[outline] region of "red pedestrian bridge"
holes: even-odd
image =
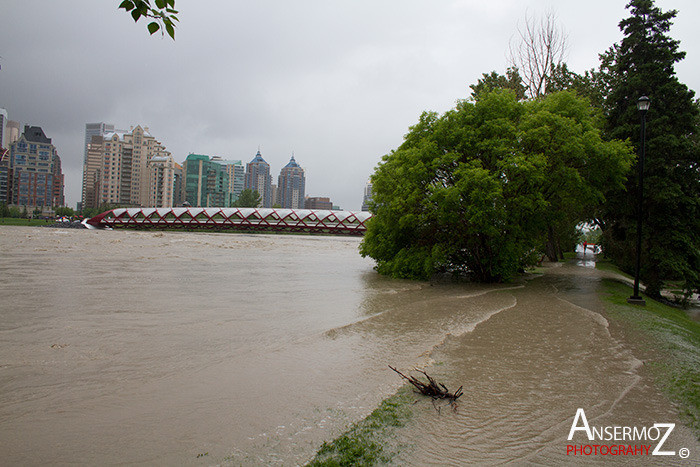
[[[181,207],[179,208],[118,208],[100,214],[83,222],[88,228],[127,228],[150,229],[217,230],[254,231],[312,233],[352,235],[363,235],[366,230],[366,222],[372,215],[368,212],[292,209],[250,208],[221,208]]]

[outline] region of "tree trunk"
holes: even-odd
[[[559,259],[563,261],[565,259],[563,251],[561,247],[561,243],[558,238],[556,239],[555,239],[557,251],[559,258]]]
[[[550,262],[558,262],[559,258],[558,253],[558,248],[556,240],[552,226],[548,226],[548,236],[546,245],[545,249],[545,253]]]

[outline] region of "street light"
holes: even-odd
[[[646,114],[650,105],[650,100],[647,96],[643,96],[638,99],[637,106],[641,120],[640,149],[640,158],[638,164],[638,193],[637,208],[638,212],[637,221],[636,265],[633,295],[626,300],[631,304],[642,305],[646,304],[645,300],[639,295],[639,282],[641,259],[642,228],[643,212],[643,183],[645,152],[645,128]]]

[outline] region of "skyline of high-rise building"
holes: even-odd
[[[229,181],[228,174],[224,166],[211,159],[209,155],[193,154],[189,154],[183,165],[184,181],[184,199],[190,206],[197,207],[226,207],[230,205]]]
[[[154,156],[148,161],[149,193],[147,206],[164,207],[174,207],[174,201],[175,162],[170,154],[164,154],[166,155]]]
[[[270,165],[264,160],[259,149],[254,158],[246,165],[244,189],[249,189],[258,192],[261,198],[261,207],[271,208],[275,200],[272,197],[272,178],[270,174]]]
[[[305,171],[296,161],[293,155],[288,164],[281,169],[278,179],[278,203],[282,208],[297,209],[303,209],[305,202]]]
[[[361,209],[361,211],[369,211],[369,205],[372,200],[373,193],[372,188],[372,184],[371,180],[372,179],[368,180],[365,186],[363,194],[363,201]]]
[[[103,137],[108,132],[114,132],[114,125],[101,122],[96,123],[87,123],[85,126],[85,138],[81,200],[81,206],[84,208],[96,208],[100,205],[99,193],[100,175],[102,171],[103,159]]]
[[[9,119],[6,123],[5,132],[5,148],[9,148],[9,144],[10,144],[18,140],[21,133],[20,129],[21,127],[20,123]]]
[[[104,140],[102,135],[93,135],[87,146],[87,154],[84,161],[83,168],[81,204],[81,208],[86,209],[91,209],[99,207],[100,203],[100,195],[101,177],[104,159],[103,153],[104,151]]]
[[[53,206],[65,206],[65,188],[64,184],[65,178],[62,168],[61,160],[55,150],[52,156],[53,190]]]
[[[85,124],[85,151],[83,169],[81,208],[96,208],[104,204],[117,204],[127,206],[144,206],[151,205],[162,207],[173,203],[174,198],[172,182],[174,177],[174,161],[165,147],[150,134],[148,127],[132,126],[129,131],[115,129],[115,124],[101,122]],[[156,180],[163,176],[168,182],[167,186],[157,186]],[[153,157],[160,163],[151,164]]]
[[[229,181],[228,190],[230,196],[231,203],[235,202],[239,197],[244,188],[245,178],[245,168],[241,160],[225,160],[218,156],[213,156],[211,160],[221,165],[227,173]]]
[[[183,206],[184,201],[184,170],[182,165],[175,162],[173,170],[173,207]]]
[[[332,210],[333,206],[332,202],[329,197],[305,197],[304,209],[321,210]]]
[[[123,206],[158,207],[182,206],[184,202],[192,206],[231,207],[245,188],[259,192],[261,199],[260,207],[279,206],[285,208],[304,209],[306,201],[306,186],[305,171],[292,155],[289,161],[280,171],[277,185],[273,184],[269,163],[263,158],[259,148],[252,160],[244,166],[241,160],[210,156],[190,154],[180,166],[166,148],[149,133],[148,127],[135,126],[128,131],[114,130],[115,124],[101,122],[85,124],[85,149],[81,208],[94,208],[106,204]],[[217,170],[209,164],[217,164],[221,171]],[[227,175],[224,183],[220,171]],[[193,166],[195,156],[201,156]]]
[[[3,181],[0,196],[0,202],[5,202],[12,205],[24,206],[30,209],[47,209],[64,205],[64,196],[63,175],[60,158],[51,139],[47,137],[41,127],[26,125],[24,131],[17,141],[11,143],[9,149],[0,166],[0,177]]]
[[[10,145],[8,143],[7,146],[5,140],[6,136],[6,129],[8,118],[8,113],[6,109],[0,107],[0,149],[5,148]]]
[[[84,147],[85,151],[84,156],[84,162],[87,157],[88,144],[92,141],[92,136],[99,136],[103,137],[106,133],[110,133],[115,132],[115,125],[102,122],[96,123],[86,123],[85,128],[85,136]]]
[[[9,145],[19,139],[20,133],[20,123],[9,119],[8,111],[4,108],[0,108],[0,148],[9,149]]]
[[[0,203],[9,204],[9,196],[8,196],[11,180],[11,176],[9,158],[10,160],[9,150],[4,148],[0,148]]]

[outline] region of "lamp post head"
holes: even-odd
[[[649,108],[650,104],[650,100],[647,96],[643,96],[639,98],[637,103],[637,107],[640,112],[645,113]]]

